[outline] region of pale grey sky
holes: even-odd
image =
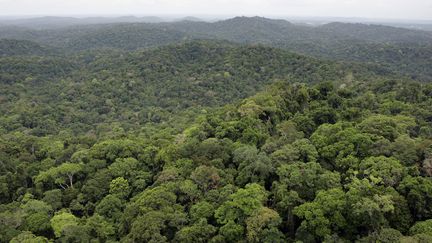
[[[107,15],[111,14],[122,15],[168,15],[172,14],[181,15],[250,15],[273,16],[319,16],[376,18],[391,19],[419,19],[432,20],[432,0],[0,0],[0,15],[68,15]]]

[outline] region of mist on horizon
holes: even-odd
[[[73,1],[61,0],[39,0],[35,1],[25,0],[0,0],[0,16],[72,16],[79,17],[102,16],[122,16],[126,15],[174,17],[187,16],[196,16],[202,18],[226,18],[236,16],[252,16],[305,18],[318,17],[381,19],[394,20],[432,20],[432,2],[427,0],[414,0],[410,1],[398,0],[308,0],[301,1],[291,0],[216,0],[209,1],[189,0],[94,0],[90,1],[78,0]]]

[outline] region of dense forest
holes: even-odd
[[[0,84],[0,242],[306,242],[432,242],[432,81],[432,33],[384,26],[334,23],[317,27],[300,26],[281,20],[240,17],[214,23],[187,21],[168,23],[135,23],[58,26],[54,28],[37,28],[0,26]]]
[[[18,22],[13,26],[8,25],[0,26],[0,38],[36,41],[40,44],[60,48],[68,52],[73,52],[105,48],[111,48],[123,50],[133,50],[161,46],[199,39],[226,40],[237,43],[248,44],[261,44],[286,49],[293,52],[331,60],[370,63],[377,63],[402,75],[406,75],[421,81],[428,81],[431,77],[432,32],[378,25],[341,23],[331,23],[314,27],[310,26],[294,24],[284,20],[269,19],[260,17],[238,17],[212,23],[200,21],[194,21],[162,22],[156,23],[152,20],[142,19],[147,23],[129,23],[134,19],[126,18],[120,23],[103,24],[104,20],[99,20],[100,24],[91,24],[92,20],[87,19],[86,25],[76,25],[77,21],[69,21],[69,26],[66,18],[58,20],[60,26],[56,28],[37,28],[36,23],[49,21],[42,19],[35,19],[23,26]]]

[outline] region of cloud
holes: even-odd
[[[432,8],[430,0],[317,0],[72,0],[0,0],[0,15],[22,15],[26,14],[41,15],[59,15],[92,14],[98,15],[109,14],[137,14],[141,15],[160,14],[177,14],[181,15],[198,14],[204,15],[208,14],[215,15],[261,15],[270,16],[274,15],[297,16],[324,16],[347,17],[390,18],[415,19],[432,19]]]

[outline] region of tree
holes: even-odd
[[[204,219],[208,219],[213,216],[215,210],[213,205],[206,201],[200,201],[191,206],[189,213],[190,215],[191,220],[194,222],[204,218]]]
[[[44,192],[44,196],[43,201],[48,204],[54,209],[52,210],[57,210],[61,208],[62,208],[62,193],[60,189],[55,189],[53,190],[52,190]]]
[[[398,185],[402,178],[404,174],[404,168],[399,161],[393,158],[389,158],[382,156],[377,157],[370,157],[362,161],[359,166],[360,174],[363,178],[368,178],[374,181],[378,184],[382,184],[386,186],[394,186]]]
[[[106,140],[93,146],[90,152],[91,156],[98,159],[104,159],[110,163],[114,162],[118,158],[135,158],[139,153],[142,148],[139,144],[129,139],[119,139],[117,140]]]
[[[423,234],[427,234],[431,236],[432,236],[432,219],[430,219],[428,220],[416,222],[414,226],[411,227],[409,231],[410,235]]]
[[[120,199],[114,195],[108,195],[102,199],[96,207],[95,212],[100,215],[105,217],[111,221],[112,222],[118,222],[120,219],[122,215],[122,210],[124,206],[124,205],[121,199]]]
[[[218,169],[212,166],[211,167],[203,165],[198,167],[192,173],[190,177],[199,187],[202,191],[206,192],[209,190],[219,187],[219,185],[221,180]]]
[[[178,211],[170,211],[172,212],[163,211],[151,210],[137,217],[132,224],[132,227],[128,236],[128,238],[132,239],[138,242],[165,242],[169,240],[172,236],[167,234],[167,229],[172,227],[176,232],[185,222],[185,217],[182,212]]]
[[[282,221],[278,213],[271,209],[266,207],[262,207],[246,220],[247,230],[247,236],[248,242],[284,242],[282,232],[280,232],[278,228]]]
[[[377,241],[385,243],[386,242],[390,243],[399,241],[402,237],[403,236],[402,233],[397,230],[391,228],[387,228],[385,229],[381,229],[381,230],[377,238]]]
[[[403,236],[402,233],[395,229],[389,228],[384,228],[376,232],[372,233],[366,237],[360,239],[359,242],[365,242],[363,243],[370,242],[381,242],[385,243],[400,242]]]
[[[193,242],[208,242],[211,237],[215,234],[217,230],[216,227],[212,226],[213,225],[208,224],[206,219],[200,219],[199,221],[194,224],[193,225],[184,227],[177,232],[175,237],[175,241],[178,242],[182,242],[186,243]]]
[[[320,158],[320,163],[322,164],[331,166],[339,171],[344,172],[350,169],[358,169],[359,159],[367,156],[372,145],[372,137],[369,135],[360,131],[349,123],[344,122],[340,122],[335,124],[323,124],[312,134],[311,139],[319,154]]]
[[[191,205],[197,201],[201,198],[202,193],[199,189],[196,183],[195,183],[191,180],[184,180],[179,183],[178,188],[178,202],[183,205],[189,205],[186,203],[190,203]]]
[[[30,231],[39,234],[43,234],[47,235],[51,228],[50,221],[52,214],[53,210],[51,206],[42,201],[31,199],[25,203],[27,204],[22,205],[24,213],[25,224],[25,228]]]
[[[232,147],[231,144],[233,142],[228,139],[209,138],[197,144],[195,148],[188,148],[189,151],[185,151],[182,153],[193,152],[192,158],[202,164],[210,166],[211,165],[216,166],[211,162],[214,160],[221,160],[222,163],[229,161]]]
[[[46,171],[39,173],[39,174],[35,179],[35,183],[42,182],[46,182],[53,181],[57,184],[63,189],[70,188],[68,187],[73,188],[73,184],[74,176],[80,172],[81,172],[83,168],[83,164],[65,163],[64,163],[57,167],[54,167]]]
[[[286,144],[272,153],[271,156],[272,159],[276,165],[281,165],[295,162],[299,161],[300,157],[300,152],[294,145],[290,144]]]
[[[107,168],[113,177],[122,177],[128,180],[132,187],[135,191],[139,191],[144,190],[148,183],[151,179],[151,174],[144,170],[143,166],[137,159],[133,158],[119,158]]]
[[[295,191],[290,189],[285,185],[274,181],[272,188],[272,194],[274,195],[274,199],[275,207],[280,215],[282,216],[285,222],[283,228],[287,229],[290,236],[295,235],[295,225],[296,227],[295,216],[293,211],[296,206],[300,205],[306,201],[300,198],[299,194]]]
[[[272,153],[272,159],[275,160],[277,165],[279,165],[301,161],[304,162],[316,162],[318,158],[318,153],[314,145],[307,139],[299,139],[291,144],[287,144]]]
[[[354,177],[351,182],[347,186],[348,192],[346,193],[347,197],[347,202],[351,208],[347,209],[347,216],[351,223],[350,225],[359,229],[363,229],[369,233],[376,231],[383,227],[388,226],[388,219],[398,215],[401,222],[407,220],[404,217],[403,213],[397,212],[395,210],[397,206],[396,202],[398,194],[393,190],[380,186],[375,185],[374,182],[367,179],[360,180]]]
[[[419,242],[423,243],[424,242],[432,242],[432,236],[431,236],[428,234],[416,234],[418,235],[401,237],[400,242],[403,243]]]
[[[234,221],[230,220],[228,222],[219,229],[219,234],[221,235],[225,242],[237,242],[244,238],[244,230],[245,230],[243,226],[235,223]]]
[[[56,213],[50,221],[51,223],[51,227],[53,228],[55,236],[58,238],[62,236],[63,234],[63,230],[70,226],[77,226],[78,224],[78,220],[73,214],[66,212],[62,211],[64,212],[60,212]]]
[[[371,134],[381,136],[393,142],[398,136],[402,134],[406,134],[410,128],[414,127],[416,123],[413,118],[404,116],[396,116],[394,117],[382,115],[374,115],[376,116],[371,116],[367,118],[362,122],[358,126],[362,132]]]
[[[216,210],[215,215],[218,223],[223,224],[227,224],[230,222],[236,222],[240,224],[244,223],[247,217],[251,216],[256,210],[260,209],[267,198],[267,193],[263,187],[255,183],[246,185],[244,189],[240,189],[229,197],[230,199],[224,203]]]
[[[316,162],[318,158],[318,153],[315,147],[311,142],[310,140],[306,139],[297,139],[293,144],[294,148],[296,148],[298,152],[299,160],[305,162]]]
[[[319,126],[319,125],[324,124],[332,124],[336,123],[338,119],[337,114],[333,108],[328,106],[326,103],[322,102],[313,101],[310,105],[311,107],[311,117],[315,124]]]
[[[285,164],[281,166],[277,169],[277,175],[279,176],[279,180],[277,183],[276,181],[277,187],[285,187],[289,190],[296,191],[301,198],[307,200],[311,200],[314,198],[317,191],[322,190],[339,187],[340,185],[340,177],[339,173],[335,172],[331,172],[322,168],[319,163],[312,162],[306,163],[298,162],[290,164]]]
[[[111,180],[112,182],[112,177],[108,169],[101,169],[96,172],[92,177],[87,179],[82,188],[81,191],[84,195],[86,199],[92,202],[97,202],[101,200],[109,191],[109,187]]]
[[[26,225],[26,229],[32,232],[40,234],[46,234],[51,230],[50,219],[50,215],[47,214],[43,212],[39,212],[31,214],[25,217]]]
[[[409,207],[413,215],[416,220],[424,220],[432,217],[432,178],[406,176],[399,185],[398,190],[403,196],[407,199]]]
[[[397,137],[392,145],[393,155],[393,156],[407,166],[410,166],[416,164],[420,159],[419,160],[419,156],[417,153],[417,145],[415,140],[411,138],[407,135]]]
[[[101,241],[105,241],[115,235],[115,229],[112,224],[111,224],[103,217],[97,214],[94,214],[94,215],[87,219],[85,226],[90,236],[90,237],[98,239]]]
[[[129,184],[127,180],[122,177],[118,177],[111,181],[110,186],[110,191],[109,189],[110,194],[115,195],[122,199],[127,198],[130,192]]]
[[[338,233],[344,229],[348,223],[345,214],[348,210],[347,205],[347,201],[345,193],[340,188],[335,188],[324,191],[320,191],[312,202],[307,202],[299,206],[294,209],[294,214],[303,220],[298,231],[303,231],[310,232],[317,239],[324,239],[324,237],[333,233]]]
[[[131,178],[140,168],[139,161],[134,158],[119,158],[117,159],[116,159],[114,163],[113,163],[109,166],[109,170],[112,175],[112,176],[117,177]]]
[[[292,121],[283,121],[276,126],[277,132],[279,136],[281,141],[285,143],[292,143],[298,139],[300,139],[304,137],[304,136],[303,132],[297,130],[296,124]]]
[[[47,243],[49,242],[47,238],[41,236],[37,236],[28,231],[24,231],[15,237],[11,239],[10,243]]]
[[[233,162],[238,165],[238,175],[236,179],[236,183],[240,186],[244,186],[248,183],[256,183],[264,185],[274,171],[274,166],[273,168],[272,161],[263,153],[259,153],[255,147],[251,146],[243,146],[233,151]]]
[[[167,229],[179,230],[187,221],[183,206],[176,203],[177,197],[170,189],[164,186],[159,186],[145,191],[137,196],[133,205],[137,210],[133,216],[126,221],[132,221],[131,229],[127,237],[133,241],[144,242],[164,242],[172,239],[175,236],[168,233]]]
[[[386,38],[407,40],[420,33],[381,27],[357,25],[354,32],[369,33],[368,38],[379,39],[377,43],[353,47],[351,41],[320,41],[320,48],[305,48],[313,52],[327,52],[329,47],[358,58],[379,61],[379,66],[317,60],[262,46],[242,46],[202,41],[135,52],[108,50],[83,51],[76,54],[44,51],[35,53],[24,42],[8,41],[14,45],[1,48],[5,41],[0,41],[0,242],[34,241],[77,242],[325,242],[432,242],[429,223],[432,217],[432,85],[408,80],[428,71],[432,78],[432,45],[408,46],[404,43],[379,44],[383,39],[374,32],[385,32]],[[77,48],[101,41],[134,48],[134,41],[123,41],[130,31],[145,44],[158,42],[174,32],[166,25],[167,31],[151,30],[143,25],[104,26],[77,28],[91,36],[91,41],[81,41]],[[243,27],[244,33],[236,33],[236,37],[248,42],[260,36],[272,43],[276,32],[282,38],[286,34],[279,22],[256,18],[237,18],[226,22]],[[402,60],[405,64],[420,58],[423,62],[406,65],[412,75],[398,77],[399,70],[388,64]],[[351,34],[353,25],[328,25],[313,33],[336,29]],[[49,36],[50,31],[32,31],[32,37],[58,42]],[[205,26],[181,22],[174,25],[183,29]],[[252,27],[267,26],[266,32],[260,33]],[[124,36],[110,35],[122,28]],[[13,54],[15,48],[22,49],[21,56]],[[425,42],[424,32],[415,42]],[[179,31],[173,41],[184,38]],[[384,53],[389,62],[376,57]],[[72,37],[68,45],[78,44]],[[302,51],[304,43],[295,47]]]
[[[167,242],[168,240],[166,236],[160,231],[165,228],[165,218],[162,212],[153,211],[148,213],[144,216],[140,216],[132,223],[132,227],[130,232],[128,238],[136,242]]]
[[[12,238],[20,234],[21,232],[19,228],[24,225],[24,221],[23,212],[22,210],[16,210],[12,211],[8,210],[3,210],[5,211],[0,212],[0,240],[6,242],[10,241]]]
[[[61,238],[60,236],[59,241],[64,242],[89,242],[90,238],[88,234],[85,226],[81,225],[68,224],[68,225],[63,226]]]

